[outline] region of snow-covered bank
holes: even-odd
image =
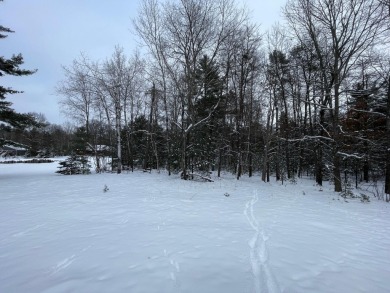
[[[390,216],[388,204],[374,200],[367,204],[354,199],[344,203],[332,191],[332,186],[324,187],[322,191],[309,180],[302,180],[295,184],[263,183],[257,178],[243,178],[238,182],[228,174],[212,183],[184,181],[175,176],[170,177],[163,174],[134,173],[67,176],[55,174],[57,164],[26,164],[0,165],[0,292],[190,292],[390,292]],[[103,192],[105,184],[110,189]]]

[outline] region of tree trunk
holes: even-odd
[[[216,176],[220,177],[221,173],[222,165],[222,149],[220,146],[219,150],[219,154],[218,165],[218,175]]]
[[[181,165],[182,172],[181,177],[182,179],[187,180],[187,154],[186,150],[187,146],[187,139],[185,133],[182,142],[182,148]]]
[[[121,145],[121,136],[120,113],[120,109],[118,105],[116,107],[116,126],[117,144],[117,173],[120,174],[122,170],[122,164]]]
[[[368,183],[369,179],[369,163],[367,159],[365,159],[363,167],[363,180]]]
[[[322,162],[322,148],[318,146],[317,147],[317,155],[315,165],[316,174],[315,172],[316,183],[321,186],[322,186],[323,182]]]
[[[385,193],[389,195],[390,195],[390,75],[388,78],[387,99],[387,109],[386,130],[386,142],[385,146],[386,154],[386,165],[385,186]],[[386,200],[388,200],[388,198],[386,195]]]
[[[338,153],[340,148],[341,133],[340,129],[339,120],[339,94],[340,96],[339,90],[340,84],[339,73],[337,72],[333,74],[335,74],[334,97],[333,123],[334,141],[334,145],[332,154],[333,156],[333,168],[334,186],[335,184],[334,191],[337,192],[342,192],[341,177],[341,168],[340,157]],[[338,68],[337,66],[334,67]],[[329,96],[330,98],[330,93]]]
[[[262,175],[262,180],[263,182],[267,182],[266,180],[267,176],[268,164],[269,166],[268,159],[268,143],[267,141],[264,149],[263,158]]]
[[[333,171],[334,181],[335,189],[334,187],[335,192],[341,192],[342,190],[341,177],[340,158],[337,153],[333,153]],[[337,149],[336,150],[337,152]]]
[[[270,165],[268,161],[267,164],[267,182],[270,182]]]

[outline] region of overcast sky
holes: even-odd
[[[131,34],[132,20],[136,15],[139,0],[113,0],[109,1],[81,0],[5,0],[0,3],[0,25],[11,28],[15,33],[9,34],[8,38],[0,40],[2,50],[1,55],[8,58],[13,54],[22,53],[25,63],[23,69],[38,69],[38,73],[25,77],[2,77],[0,81],[4,86],[24,91],[22,94],[8,95],[7,99],[13,103],[13,108],[19,112],[34,112],[43,113],[50,123],[62,124],[68,119],[60,114],[58,103],[59,98],[55,92],[56,85],[63,78],[62,65],[67,66],[83,52],[93,60],[102,60],[111,56],[116,45],[121,45],[129,54],[137,47],[136,38]],[[261,25],[264,31],[281,19],[280,8],[285,4],[286,0],[237,0],[237,3],[245,3],[251,12],[253,20]]]

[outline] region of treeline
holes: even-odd
[[[286,27],[276,26],[265,34],[233,0],[190,0],[172,1],[142,0],[134,23],[134,30],[145,47],[129,56],[119,47],[115,48],[112,56],[103,61],[90,59],[84,54],[64,69],[65,77],[56,90],[62,95],[61,109],[80,126],[77,136],[91,145],[112,147],[118,173],[124,168],[165,168],[170,172],[180,172],[184,180],[196,172],[203,173],[229,171],[239,177],[260,172],[263,181],[269,181],[272,174],[278,181],[303,176],[312,176],[320,186],[324,180],[334,181],[335,191],[342,191],[344,181],[357,182],[386,178],[386,193],[390,194],[390,60],[388,53],[390,17],[389,1],[367,0],[289,0],[283,10]]]
[[[12,128],[5,125],[0,125],[1,140],[4,145],[19,147],[26,149],[26,157],[44,157],[65,156],[71,153],[77,147],[77,143],[75,127],[71,124],[63,125],[49,124],[43,114],[29,113],[29,117],[37,118],[38,123],[37,126],[30,126],[23,128]]]

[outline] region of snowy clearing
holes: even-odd
[[[0,165],[0,292],[28,292],[32,293],[87,292],[268,292],[390,292],[390,205],[373,199],[368,204],[352,199],[347,203],[332,192],[332,186],[325,186],[322,191],[310,180],[301,180],[296,184],[262,183],[258,177],[235,180],[229,173],[212,183],[184,181],[177,176],[143,172],[70,176],[55,174],[58,163],[44,164],[22,164]],[[105,184],[110,189],[103,192]]]

